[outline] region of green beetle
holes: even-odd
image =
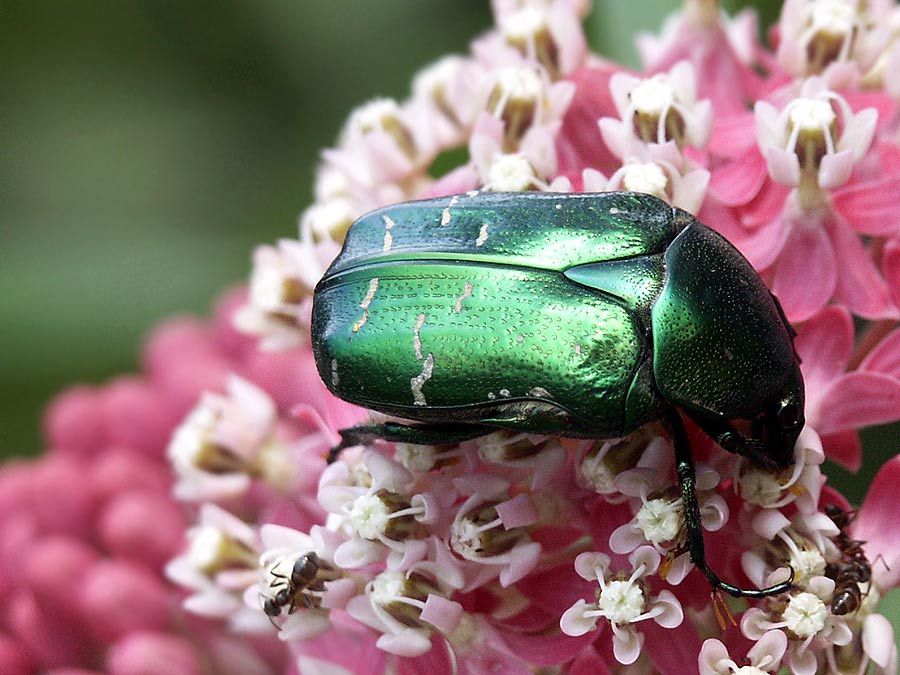
[[[649,195],[623,192],[588,194],[474,193],[392,205],[363,216],[350,228],[343,249],[315,289],[311,338],[319,373],[330,390],[342,399],[420,424],[389,423],[344,429],[339,449],[375,438],[433,444],[476,438],[499,427],[542,434],[587,438],[620,437],[651,421],[664,420],[673,434],[692,559],[716,587],[735,595],[759,597],[787,590],[790,581],[762,590],[743,590],[720,581],[705,563],[690,449],[679,412],[689,417],[722,447],[774,468],[789,466],[803,423],[804,389],[791,329],[778,304],[749,263],[726,240],[687,213]]]

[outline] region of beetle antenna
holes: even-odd
[[[695,473],[687,434],[679,414],[673,407],[667,410],[667,417],[673,437],[676,459],[676,469],[680,485],[688,543],[691,560],[704,574],[714,589],[719,589],[735,597],[761,598],[786,592],[791,588],[794,578],[794,569],[789,567],[790,573],[788,580],[763,589],[743,589],[723,581],[711,570],[706,561],[703,533],[696,491]]]

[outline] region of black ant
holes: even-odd
[[[312,551],[295,560],[289,577],[271,570],[270,574],[277,579],[274,583],[270,584],[270,590],[278,589],[274,596],[267,597],[263,604],[263,610],[273,624],[275,618],[281,616],[283,610],[287,607],[287,613],[292,614],[300,606],[311,608],[316,607],[316,599],[307,594],[306,590],[321,590],[321,583],[315,584],[320,568],[320,562],[318,556]]]
[[[849,537],[847,530],[856,518],[856,511],[847,511],[834,504],[830,504],[825,507],[825,512],[839,529],[839,533],[832,539],[841,554],[840,560],[826,564],[825,575],[835,581],[835,587],[831,602],[832,615],[846,615],[858,610],[864,597],[859,584],[869,582],[871,578],[871,566],[862,548],[864,542]]]

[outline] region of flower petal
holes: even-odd
[[[896,649],[893,629],[889,621],[883,616],[879,614],[870,614],[865,619],[862,632],[863,651],[881,668],[886,668],[891,657],[891,652]]]
[[[735,115],[715,118],[711,135],[707,148],[712,155],[729,159],[739,159],[756,145],[756,132],[753,122],[753,114],[744,112]]]
[[[857,371],[848,374],[833,385],[822,399],[820,412],[819,433],[828,434],[848,429],[888,423],[900,419],[900,380],[878,373]]]
[[[827,457],[853,473],[858,472],[862,465],[862,446],[859,434],[856,430],[847,430],[821,437],[824,451]]]
[[[885,564],[873,565],[872,573],[876,584],[884,590],[900,585],[900,540],[896,535],[897,524],[900,520],[900,502],[897,498],[897,487],[900,483],[900,454],[884,464],[877,474],[858,513],[852,532],[854,537],[866,541],[865,548],[867,557],[871,560],[881,556]]]
[[[558,169],[560,174],[574,178],[580,175],[584,168],[592,167],[610,176],[620,166],[620,162],[612,154],[603,142],[597,123],[597,119],[615,115],[616,108],[609,90],[609,82],[613,75],[621,69],[618,65],[604,64],[600,67],[585,68],[574,71],[566,79],[576,85],[576,92],[563,120],[563,125],[556,143]]]
[[[891,376],[900,380],[900,329],[895,329],[881,340],[864,359],[860,365],[859,370],[879,372]]]
[[[585,606],[588,604],[583,600],[578,600],[572,607],[565,611],[560,619],[560,627],[563,633],[570,636],[579,636],[596,629],[596,619],[585,617]]]
[[[883,274],[895,307],[900,308],[900,240],[889,241],[884,248],[882,263],[883,267]]]
[[[900,191],[900,176],[891,176],[886,178],[862,183],[856,181],[832,193],[832,204],[842,215],[856,232],[873,236],[888,236],[900,234],[900,202],[896,199]]]
[[[781,252],[790,230],[784,219],[778,217],[759,227],[751,229],[745,227],[736,219],[734,210],[725,207],[712,200],[706,200],[699,218],[721,234],[740,251],[757,270],[764,270],[771,266]]]
[[[794,675],[815,675],[818,665],[816,653],[813,649],[801,649],[796,647],[790,651],[788,659],[788,664],[790,672]]]
[[[622,628],[613,635],[613,650],[615,658],[623,665],[629,665],[635,662],[640,654],[644,638],[642,634],[637,633],[631,625]]]
[[[898,312],[891,302],[886,283],[881,277],[872,259],[857,235],[843,222],[834,221],[829,229],[833,244],[838,274],[837,284],[835,290],[835,299],[844,304],[854,313],[869,319],[897,318]]]
[[[786,315],[792,321],[802,321],[809,318],[822,308],[831,297],[837,284],[837,276],[835,268],[835,254],[823,228],[810,219],[796,219],[777,263],[772,288],[773,292],[779,299]],[[811,270],[815,272],[817,278],[815,283],[810,283]]]
[[[411,628],[407,628],[396,634],[385,634],[379,637],[375,644],[381,649],[390,653],[405,657],[413,657],[422,655],[431,649],[431,642],[426,633],[422,631]]]
[[[766,149],[766,157],[769,174],[773,180],[787,187],[795,187],[799,185],[800,181],[800,166],[798,158],[795,153],[786,151],[775,147],[770,147]]]
[[[773,630],[765,633],[747,653],[747,656],[753,664],[759,664],[765,660],[766,664],[765,668],[769,671],[777,672],[779,663],[787,648],[787,637],[783,631],[779,630]]]
[[[831,305],[827,307],[809,319],[799,330],[794,342],[798,353],[802,361],[802,371],[808,388],[824,388],[843,374],[854,346],[854,329],[852,317],[843,307]]]
[[[827,190],[844,185],[849,179],[855,164],[855,158],[852,150],[849,149],[834,153],[826,153],[820,161],[818,175],[818,183],[821,188]]]
[[[447,599],[439,595],[429,593],[420,616],[422,620],[432,624],[444,633],[450,633],[456,629],[462,615],[463,607],[458,603]]]
[[[730,672],[728,664],[732,661],[724,644],[718,640],[710,638],[704,641],[698,657],[700,675],[726,675]]]
[[[744,227],[751,230],[772,222],[780,217],[790,190],[786,187],[767,178],[753,200],[739,210],[739,220]]]
[[[723,204],[732,207],[746,204],[756,197],[767,177],[766,161],[756,149],[750,149],[744,156],[713,171],[709,186],[709,193]]]
[[[655,609],[662,608],[663,612],[654,617],[654,621],[659,625],[665,628],[674,628],[678,626],[683,622],[684,614],[681,604],[673,593],[667,590],[663,590],[659,594],[653,604]]]

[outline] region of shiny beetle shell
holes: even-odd
[[[312,320],[312,341],[319,374],[334,395],[357,404],[416,422],[478,424],[539,433],[598,438],[621,436],[677,407],[707,429],[732,420],[749,420],[754,438],[765,437],[765,460],[776,466],[788,465],[802,424],[803,385],[792,340],[793,333],[777,303],[753,268],[730,243],[687,213],[649,195],[621,192],[596,194],[478,193],[397,204],[366,214],[351,227],[343,249],[316,288]]]

